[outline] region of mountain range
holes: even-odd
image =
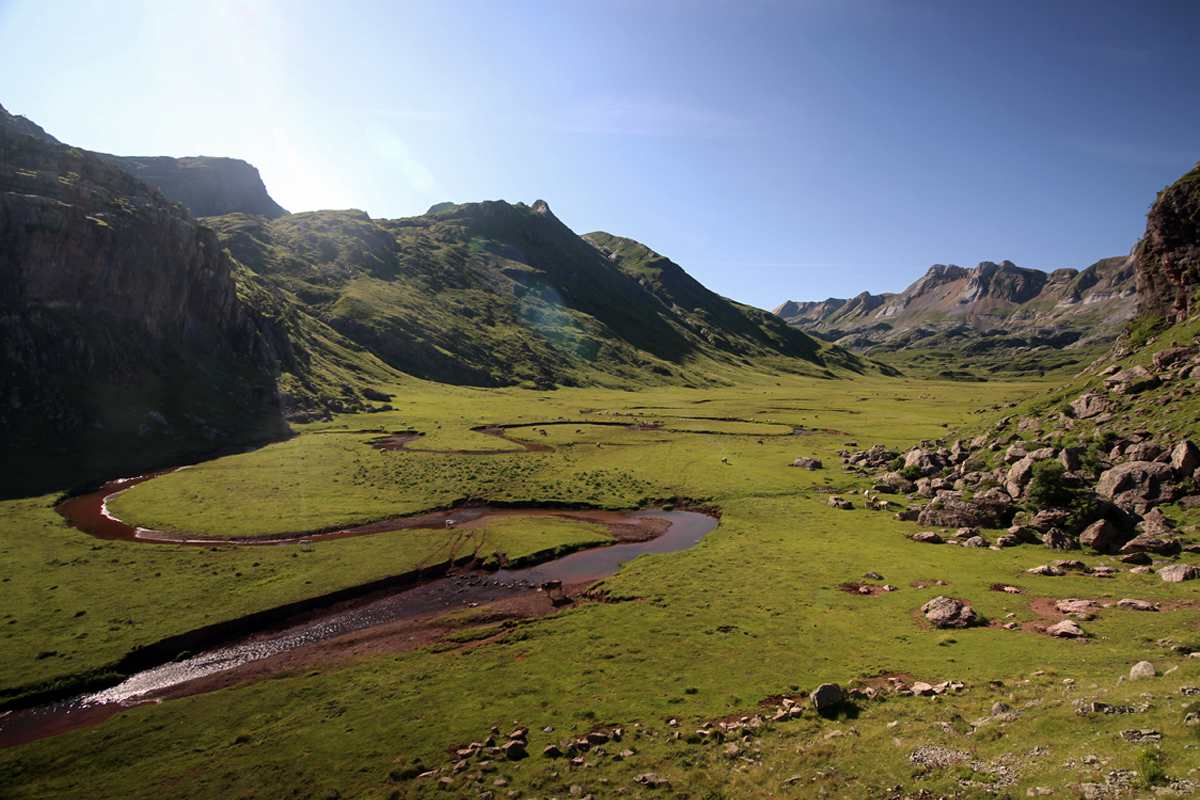
[[[773,311],[789,324],[825,340],[875,357],[905,351],[909,359],[919,355],[951,374],[979,366],[985,373],[1044,369],[1048,364],[1079,363],[1113,341],[1136,310],[1135,259],[1128,256],[1103,259],[1082,270],[1061,268],[1050,272],[1019,267],[1009,261],[981,263],[973,268],[938,264],[900,293],[863,293],[848,299],[831,298],[817,302],[785,301]]]
[[[819,342],[767,312],[732,302],[704,288],[673,262],[632,240],[601,233],[577,236],[544,203],[443,203],[416,217],[384,221],[355,210],[288,213],[270,197],[256,169],[238,159],[112,156],[62,144],[34,122],[0,109],[0,278],[8,289],[0,303],[0,373],[6,386],[0,404],[0,429],[10,447],[5,492],[27,492],[43,485],[46,474],[58,482],[138,469],[213,449],[285,436],[288,423],[386,403],[389,388],[417,378],[480,386],[637,386],[654,383],[702,386],[725,383],[732,370],[745,368],[831,377],[839,371],[864,369],[860,358]]]

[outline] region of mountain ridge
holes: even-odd
[[[795,327],[853,350],[874,355],[923,348],[938,352],[938,360],[948,361],[988,351],[992,367],[1003,367],[999,353],[1028,353],[1039,348],[1097,349],[1111,343],[1134,313],[1135,263],[1130,256],[1103,259],[1084,269],[1063,268],[1047,271],[1017,266],[1010,261],[982,262],[973,268],[937,263],[901,292],[874,294],[867,291],[848,299],[831,298],[821,301],[784,301],[773,312]]]

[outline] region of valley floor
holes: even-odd
[[[901,452],[921,440],[983,430],[1010,405],[1050,393],[1050,381],[963,383],[873,377],[831,380],[747,374],[738,385],[706,390],[478,390],[414,383],[396,389],[392,410],[307,425],[287,441],[173,472],[130,489],[109,504],[119,518],[157,531],[223,538],[329,530],[471,502],[623,509],[671,505],[719,512],[720,525],[688,550],[639,557],[558,609],[540,598],[456,608],[450,616],[336,639],[312,658],[294,655],[204,685],[204,691],[126,709],[99,723],[0,751],[0,795],[7,797],[606,797],[611,796],[762,797],[1119,796],[1155,782],[1159,792],[1188,793],[1200,785],[1200,727],[1183,723],[1200,698],[1200,661],[1184,655],[1199,638],[1200,581],[1170,585],[1152,574],[1034,576],[1025,571],[1054,557],[1042,545],[994,549],[915,544],[894,510],[869,510],[861,494],[871,480],[842,470],[838,451],[882,444]],[[94,538],[66,525],[48,496],[0,504],[0,698],[14,705],[50,688],[100,684],[126,652],[202,626],[440,564],[469,552],[484,560],[540,558],[609,541],[611,530],[583,519],[511,517],[468,530],[420,529],[268,545],[175,545]],[[1088,640],[1058,640],[1038,630],[1059,598],[1161,602],[1158,613],[1103,606],[1085,624]],[[803,696],[823,682],[885,690],[888,681],[963,684],[932,696],[864,691],[834,718],[815,715]],[[951,633],[927,627],[920,606],[941,593],[966,600],[992,624]],[[455,750],[489,737],[527,726],[527,759],[482,758]],[[605,732],[575,757],[550,758],[542,748]],[[846,590],[869,572],[896,590],[866,594]],[[1130,683],[1128,669],[1145,658],[1161,676]],[[786,696],[802,704],[805,713],[772,721]],[[380,449],[377,439],[419,431],[394,449]],[[819,458],[824,470],[789,467],[800,456]],[[852,511],[830,507],[832,492],[853,500]],[[1074,556],[1094,565],[1118,563],[1105,556]]]

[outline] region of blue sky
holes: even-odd
[[[577,232],[601,229],[636,238],[674,259],[717,292],[758,305],[903,288],[932,264],[1008,259],[1030,267],[1080,266],[1130,250],[1156,192],[1200,159],[1200,3],[1011,2],[524,2],[113,2],[0,0],[0,103],[74,145],[121,154],[237,156],[258,165],[273,196],[291,211],[354,206],[380,218],[413,215],[442,200],[545,200]]]

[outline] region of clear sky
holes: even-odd
[[[437,201],[546,199],[561,219],[580,233],[600,229],[636,238],[674,259],[717,292],[758,305],[903,288],[932,264],[1005,259],[1037,267],[1079,266],[1130,250],[1156,192],[1200,160],[1200,2],[853,2],[490,1],[486,2],[229,2],[0,0],[0,102],[71,144],[122,155],[234,155],[256,164],[274,198],[292,211],[356,206],[379,218],[418,214]]]

